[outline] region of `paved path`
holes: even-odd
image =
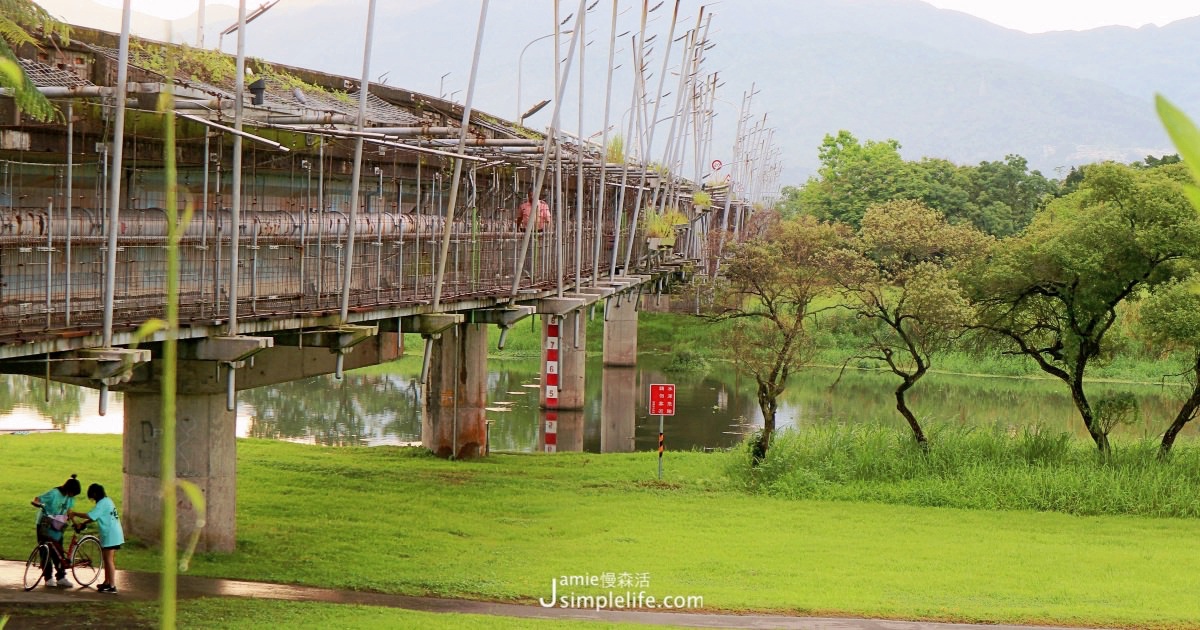
[[[408,596],[180,575],[178,582],[179,598],[212,597],[239,597],[368,605],[437,613],[460,613],[527,618],[585,620],[705,628],[785,629],[798,628],[809,630],[976,630],[982,628],[993,630],[1050,630],[1042,626],[978,625],[849,618],[833,618],[763,615],[711,614],[700,613],[567,609],[471,600]],[[86,601],[112,600],[113,596],[99,594],[92,588],[50,588],[42,586],[26,593],[21,586],[24,562],[0,561],[0,603],[51,604]],[[119,599],[153,600],[157,598],[158,575],[153,573],[118,571]]]

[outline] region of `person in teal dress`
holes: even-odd
[[[48,558],[43,559],[43,569],[46,586],[56,586],[69,587],[73,585],[66,577],[66,569],[61,560],[63,553],[62,544],[63,536],[62,527],[54,528],[54,517],[68,515],[74,504],[74,497],[80,493],[81,485],[74,473],[65,483],[34,498],[31,503],[35,507],[39,508],[36,525],[37,540],[39,544],[48,543],[56,547],[58,554],[50,553]],[[65,524],[65,520],[59,519],[59,523]]]
[[[97,586],[97,591],[102,593],[117,594],[117,588],[115,582],[115,553],[124,542],[123,530],[119,518],[118,510],[112,499],[108,497],[102,485],[94,483],[88,486],[87,497],[95,502],[95,507],[87,513],[70,512],[71,517],[82,517],[81,527],[93,521],[98,524],[100,545],[102,550],[103,565],[105,578],[104,582]]]

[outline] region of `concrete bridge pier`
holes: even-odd
[[[335,372],[339,353],[345,351],[343,369],[374,365],[399,356],[399,331],[378,332],[377,327],[345,326],[280,334],[275,337],[216,337],[181,343],[176,404],[176,478],[195,484],[205,497],[206,511],[197,551],[234,552],[236,541],[236,413],[227,409],[230,365],[237,367],[234,386],[241,390]],[[126,533],[152,544],[161,538],[162,366],[156,359],[136,369],[131,380],[119,386],[125,397],[123,448],[124,487],[121,516]],[[184,545],[196,527],[196,512],[182,492],[175,492],[179,544]],[[100,480],[109,485],[114,480]]]
[[[622,366],[631,367],[636,366],[637,348],[638,313],[637,308],[638,295],[634,292],[619,293],[609,299],[606,318],[604,324],[603,363],[607,366]]]
[[[185,545],[197,528],[199,518],[203,523],[197,545],[197,551],[233,552],[236,544],[236,412],[227,408],[229,365],[243,366],[248,358],[275,345],[272,338],[239,336],[209,338],[180,345],[181,359],[177,379],[180,386],[176,395],[176,479],[196,485],[205,499],[203,516],[182,491],[176,488],[173,499],[176,505],[178,542]],[[143,378],[135,380],[124,393],[122,521],[125,532],[146,541],[160,541],[162,521],[161,462],[163,426],[161,386],[163,366],[156,361],[143,367]]]
[[[543,409],[583,410],[585,401],[586,337],[586,313],[584,308],[575,308],[560,314],[546,313],[543,317],[542,335],[543,345],[543,362],[541,368],[541,384],[540,403]],[[583,302],[576,300],[571,300],[579,304]]]
[[[440,457],[458,459],[484,456],[487,431],[485,413],[487,393],[487,368],[486,363],[488,344],[487,323],[460,323],[446,329],[434,340],[428,377],[426,403],[422,421],[422,444]]]
[[[204,524],[197,547],[199,551],[234,552],[236,539],[236,413],[227,410],[224,390],[203,394],[178,394],[176,402],[176,466],[178,479],[196,485],[205,498]],[[160,540],[162,519],[161,478],[162,397],[159,393],[126,392],[124,396],[123,468],[124,486],[121,518],[126,532],[148,542]],[[196,527],[197,512],[183,492],[177,489],[174,498],[178,519],[178,539],[181,544],[189,540]]]

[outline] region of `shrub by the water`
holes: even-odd
[[[709,363],[703,354],[699,353],[692,346],[683,346],[676,349],[672,352],[670,362],[663,368],[665,372],[676,373],[697,372],[707,370]]]
[[[978,509],[1053,511],[1079,515],[1131,515],[1198,518],[1200,509],[1200,446],[1180,443],[1167,460],[1158,459],[1158,441],[1150,439],[1114,443],[1113,453],[1106,457],[1099,455],[1091,442],[1068,434],[1033,427],[1022,430],[987,430],[942,426],[930,430],[930,450],[922,451],[905,432],[876,425],[836,425],[779,432],[763,462],[752,468],[750,444],[743,444],[729,466],[730,477],[750,491],[790,498],[841,500]]]

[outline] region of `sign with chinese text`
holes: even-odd
[[[675,413],[675,384],[651,384],[650,387],[649,411],[651,415],[656,415],[673,416]]]

